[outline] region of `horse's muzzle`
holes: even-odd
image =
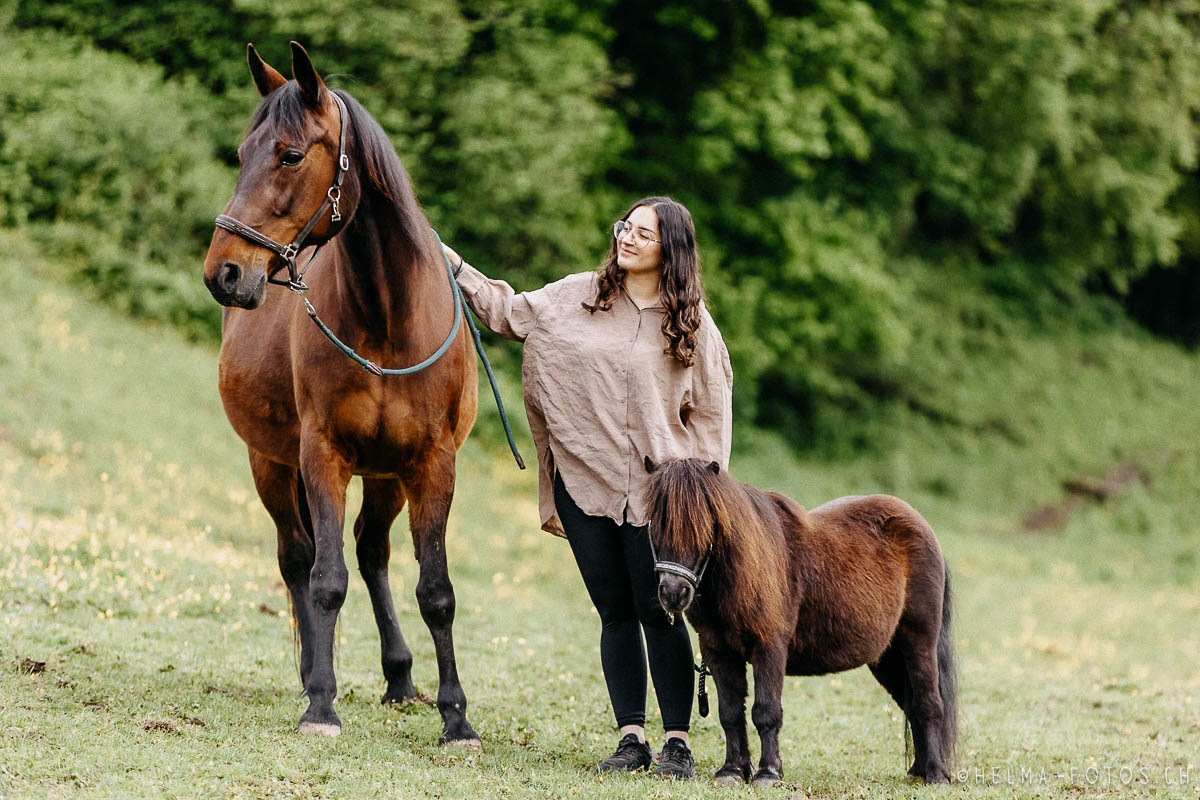
[[[673,575],[661,575],[659,580],[658,595],[659,601],[665,612],[672,614],[677,614],[686,611],[694,599],[694,591],[691,585],[681,577]]]
[[[211,276],[206,273],[204,280],[206,286],[216,301],[222,305],[250,309],[257,308],[264,299],[267,276],[265,271],[261,269],[245,270],[235,263],[227,261],[217,267]]]

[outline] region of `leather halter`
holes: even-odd
[[[330,222],[339,222],[342,218],[340,210],[341,183],[350,166],[346,148],[346,137],[348,126],[348,114],[345,104],[335,92],[329,91],[339,109],[340,119],[339,152],[333,181],[321,205],[288,245],[282,244],[228,215],[222,214],[216,217],[215,225],[274,252],[283,258],[289,274],[288,281],[280,280],[273,277],[275,270],[267,277],[270,283],[285,286],[297,292],[306,291],[308,287],[302,282],[303,272],[297,270],[296,258],[312,230],[328,210],[332,208]]]
[[[699,585],[707,568],[711,554],[711,548],[705,555],[700,564],[698,572],[694,572],[686,566],[672,561],[660,560],[657,555],[653,536],[650,532],[652,524],[648,529],[651,551],[654,562],[654,570],[659,573],[668,573],[684,578],[692,587],[694,591],[698,591]]]

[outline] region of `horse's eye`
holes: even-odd
[[[280,158],[280,165],[289,167],[298,165],[304,159],[304,154],[293,150],[285,151]]]

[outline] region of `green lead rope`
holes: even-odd
[[[304,292],[300,292],[303,298],[308,315],[322,332],[337,348],[367,371],[378,376],[402,376],[419,372],[439,360],[449,348],[461,327],[462,318],[465,312],[477,353],[484,365],[500,415],[509,446],[520,469],[526,469],[525,464],[516,446],[511,427],[498,387],[493,370],[484,350],[480,334],[454,276],[453,271],[436,230],[434,234],[441,251],[454,296],[454,319],[451,331],[438,350],[419,364],[399,369],[385,369],[364,358],[337,338],[335,334],[324,324]]]
[[[509,446],[520,469],[525,470],[526,466],[516,446],[510,424],[498,387],[492,367],[483,347],[479,330],[475,323],[472,314],[467,310],[467,317],[468,325],[473,337],[476,350],[485,368],[499,412]],[[466,308],[466,300],[459,293],[459,297],[464,308]],[[455,280],[455,288],[458,289],[457,284]]]

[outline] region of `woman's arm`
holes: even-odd
[[[517,293],[507,282],[490,279],[466,262],[451,247],[443,245],[458,283],[470,307],[489,329],[506,338],[523,342],[535,327],[538,316],[548,301],[548,287],[528,292]]]
[[[732,438],[732,397],[733,375],[727,349],[719,332],[710,319],[706,319],[698,333],[698,340],[693,367],[692,410],[685,426],[694,434],[695,457],[719,462],[723,470],[728,468]]]

